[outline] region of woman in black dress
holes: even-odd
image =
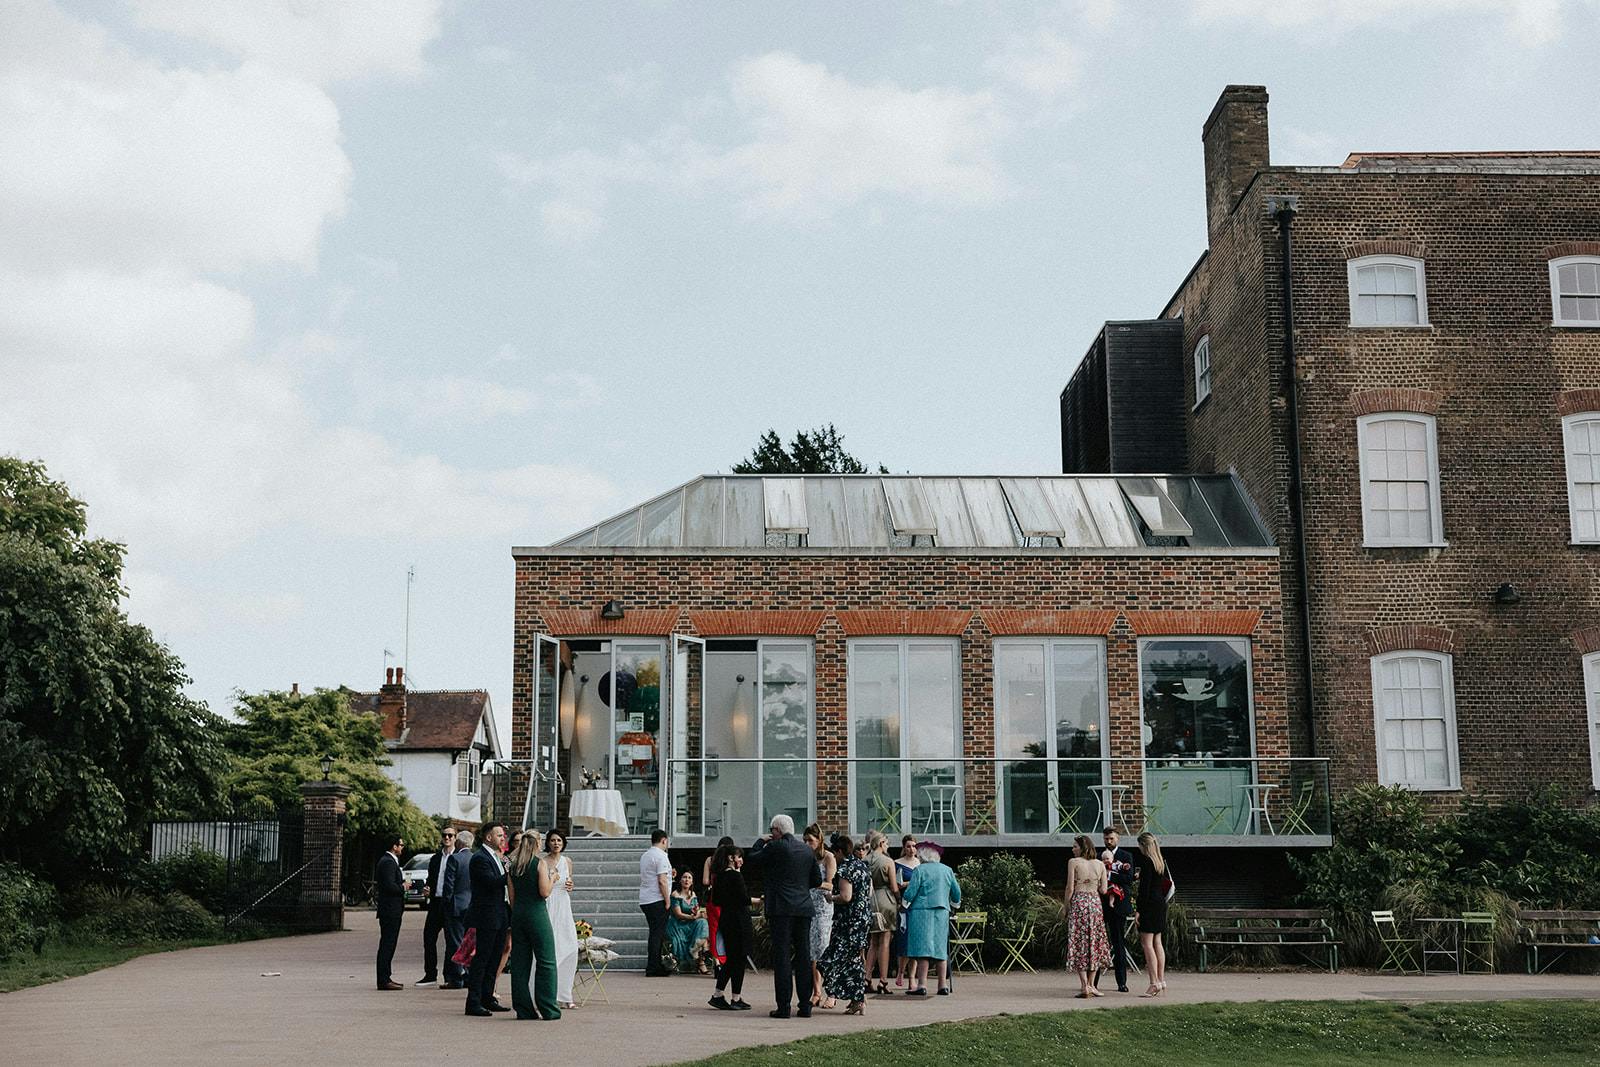
[[[750,1010],[750,1005],[742,999],[742,984],[754,937],[751,909],[753,902],[742,874],[743,851],[729,843],[719,847],[713,857],[711,867],[715,874],[711,890],[711,901],[720,910],[718,929],[726,962],[717,972],[715,992],[707,1003],[720,1010]],[[724,990],[731,983],[732,1000],[725,999]]]
[[[1138,836],[1139,851],[1133,855],[1138,874],[1138,885],[1136,901],[1139,934],[1150,985],[1143,997],[1155,997],[1163,995],[1166,988],[1163,936],[1166,929],[1168,895],[1172,882],[1156,837],[1147,830]]]

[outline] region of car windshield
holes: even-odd
[[[432,856],[431,852],[430,854],[419,854],[411,858],[405,865],[405,870],[410,871],[419,871],[426,872],[428,866]]]

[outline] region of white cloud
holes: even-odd
[[[1081,58],[1070,42],[1054,30],[1042,29],[1030,36],[1013,38],[1007,50],[990,59],[986,67],[1016,87],[1045,101],[1053,100],[1077,85],[1081,70]]]
[[[603,198],[593,196],[588,204],[574,199],[558,197],[544,202],[540,208],[541,223],[547,236],[559,243],[570,244],[580,243],[594,235],[603,225],[603,217],[600,210],[603,206]]]
[[[375,74],[413,74],[423,70],[423,49],[439,34],[439,0],[338,0],[334,2],[307,2],[303,0],[250,0],[244,4],[208,0],[132,0],[138,18],[146,26],[201,40],[243,59],[253,59],[318,83]]]
[[[1593,7],[1593,0],[1297,0],[1287,3],[1282,0],[1190,0],[1194,14],[1200,21],[1243,21],[1283,28],[1309,29],[1324,34],[1377,24],[1407,25],[1439,18],[1478,17],[1503,26],[1512,36],[1527,45],[1546,44],[1561,37],[1566,27],[1568,11],[1582,7]]]
[[[534,409],[539,399],[533,391],[486,380],[456,376],[431,377],[387,382],[383,388],[372,392],[372,403],[375,410],[400,409],[418,421],[444,421],[470,424],[481,423],[505,416],[524,414]]]
[[[517,52],[506,46],[495,44],[484,44],[473,47],[470,54],[474,62],[483,65],[508,65],[518,61],[521,57]]]

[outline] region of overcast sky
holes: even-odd
[[[60,4],[7,0],[0,7],[0,450],[39,459],[90,503],[93,532],[128,543],[129,608],[189,664],[196,695],[222,711],[234,689],[378,684],[386,650],[402,653],[406,567],[416,564],[409,660],[418,686],[488,688],[504,721],[510,707],[512,544],[541,544],[748,453],[760,431],[834,422],[863,459],[918,473],[1049,472],[1060,468],[1055,397],[1102,320],[1154,315],[1204,248],[1200,126],[1226,83],[1269,86],[1274,162],[1335,165],[1351,150],[1600,148],[1594,67],[1600,10],[1594,0],[1198,0],[1186,2],[542,4],[381,0],[139,0]]]

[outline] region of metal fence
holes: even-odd
[[[221,907],[228,926],[247,920],[275,926],[295,926],[302,919],[298,905],[302,875],[309,857],[303,856],[303,813],[296,811],[271,819],[244,820],[223,818],[157,822],[150,825],[148,853],[153,861],[173,860],[195,852],[209,853],[221,860],[221,884],[211,895]]]

